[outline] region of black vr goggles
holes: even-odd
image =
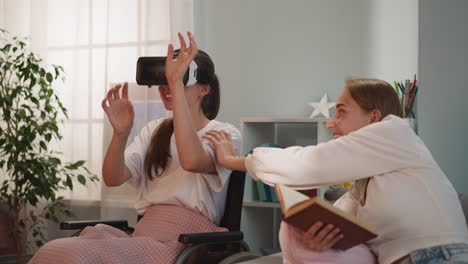
[[[165,74],[165,69],[166,57],[140,57],[137,62],[136,81],[138,85],[145,85],[149,86],[156,85],[154,86],[168,85],[167,80]],[[183,78],[184,87],[195,84],[197,82],[208,84],[211,78],[204,72],[199,69],[197,64],[193,61],[192,61]],[[177,53],[173,56],[176,57]]]

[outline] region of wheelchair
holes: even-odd
[[[260,257],[261,255],[250,252],[249,246],[243,239],[243,234],[240,230],[240,225],[244,190],[245,176],[245,172],[237,171],[233,171],[230,176],[227,194],[224,214],[219,225],[228,229],[230,231],[222,232],[199,233],[189,234],[179,234],[178,242],[189,245],[178,257],[175,264],[229,264],[242,262]],[[60,224],[60,230],[80,230],[73,235],[78,236],[82,229],[88,226],[93,226],[97,224],[106,224],[120,229],[127,232],[133,232],[133,228],[129,227],[127,220],[94,220],[86,221],[65,221]]]

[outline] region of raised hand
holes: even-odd
[[[181,46],[177,57],[173,59],[174,55],[174,48],[172,44],[168,44],[168,50],[165,68],[165,73],[170,87],[174,87],[176,85],[171,85],[171,83],[182,82],[185,73],[187,69],[191,62],[198,52],[198,49],[193,36],[190,32],[188,32],[189,42],[189,46],[188,49],[185,40],[182,34],[179,31],[178,35],[180,42]]]
[[[215,130],[211,130],[207,132],[201,137],[208,140],[210,144],[214,147],[216,155],[217,163],[225,167],[227,167],[229,159],[236,157],[234,146],[233,148],[232,142],[231,135],[225,131],[219,130],[221,131]]]
[[[326,251],[332,248],[337,242],[343,238],[343,234],[340,234],[340,229],[333,226],[333,225],[329,224],[323,227],[323,222],[317,221],[310,227],[308,231],[304,233],[303,237],[303,241],[306,245],[306,246],[312,250],[320,252]]]
[[[128,84],[129,83],[125,82],[122,90],[122,94],[120,97],[121,84],[116,85],[108,91],[106,98],[104,98],[101,105],[105,112],[114,130],[114,134],[121,136],[128,136],[130,133],[133,126],[134,116],[134,112],[133,107],[131,103],[128,99]]]

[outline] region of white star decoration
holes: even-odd
[[[326,92],[322,97],[320,101],[321,102],[315,102],[307,103],[314,108],[314,110],[310,116],[308,117],[311,118],[319,114],[321,114],[327,118],[331,117],[330,116],[329,113],[329,109],[335,105],[335,103],[333,102],[327,102],[328,100]]]

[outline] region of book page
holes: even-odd
[[[282,194],[285,210],[287,210],[292,206],[300,202],[311,199],[307,196],[291,188],[287,187],[283,185],[279,185],[279,188]]]

